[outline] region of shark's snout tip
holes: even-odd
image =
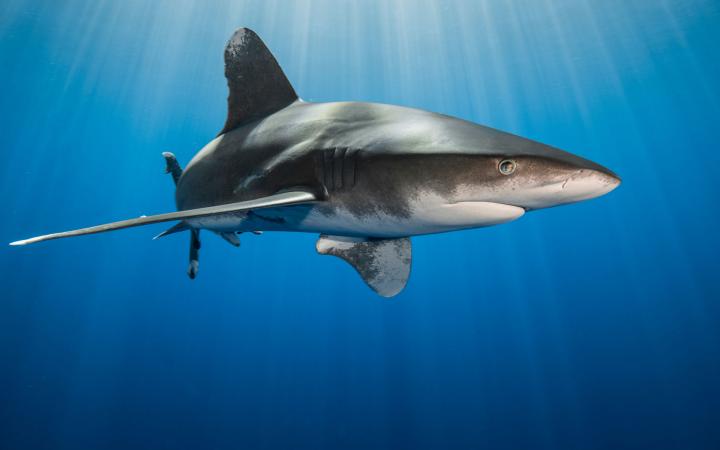
[[[621,177],[618,174],[604,166],[595,163],[595,167],[592,167],[591,170],[596,173],[603,183],[609,186],[612,186],[612,189],[614,189],[620,185],[622,181]]]
[[[614,190],[622,184],[622,179],[616,174],[609,170],[604,174],[608,190],[607,192],[610,192]]]
[[[621,179],[616,175],[608,170],[598,169],[583,169],[563,182],[560,192],[555,194],[553,198],[557,203],[550,202],[542,206],[555,206],[561,204],[573,203],[592,199],[603,196],[617,188],[621,183]]]
[[[592,184],[594,184],[593,192],[587,196],[593,198],[608,194],[620,186],[622,182],[621,178],[613,172],[608,169],[595,171],[592,177],[594,180]]]

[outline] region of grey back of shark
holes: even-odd
[[[175,220],[175,225],[157,237],[181,231],[190,231],[190,278],[197,274],[200,229],[208,229],[238,247],[241,232],[294,231],[321,233],[316,248],[319,253],[337,256],[352,265],[371,288],[386,298],[398,294],[407,284],[411,263],[411,236],[495,225],[517,219],[527,211],[580,201],[603,195],[620,184],[618,176],[602,166],[553,147],[445,115],[390,105],[357,102],[311,103],[300,100],[271,53],[253,31],[240,28],[231,38],[225,50],[225,72],[229,85],[228,116],[223,130],[192,159],[183,172],[172,153],[164,153],[168,171],[176,182],[177,212],[148,216],[66,232],[50,234],[12,243],[17,245]]]

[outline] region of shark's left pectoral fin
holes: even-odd
[[[261,198],[233,203],[186,210],[150,216],[142,216],[137,218],[69,231],[39,236],[9,243],[13,246],[25,245],[48,240],[99,233],[169,221],[183,220],[228,214],[259,209],[280,207],[311,203],[318,199],[315,195],[306,191],[288,191]],[[176,231],[174,226],[167,232]]]
[[[359,238],[336,236],[321,235],[316,244],[317,253],[339,257],[349,263],[375,292],[384,297],[393,297],[402,291],[406,285],[410,274],[412,257],[411,242],[409,238],[383,239]]]

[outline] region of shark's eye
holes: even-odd
[[[505,175],[509,175],[513,173],[516,169],[516,165],[515,161],[511,160],[504,160],[500,162],[498,167],[501,174]]]

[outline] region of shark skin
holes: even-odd
[[[411,263],[411,236],[490,226],[516,220],[529,211],[583,201],[609,193],[621,183],[619,177],[601,165],[556,148],[461,119],[417,109],[384,104],[360,102],[310,103],[299,98],[272,54],[254,32],[242,27],[232,36],[225,49],[225,73],[229,88],[227,120],[220,134],[198,152],[183,171],[172,153],[164,153],[167,169],[176,184],[176,212],[144,217],[12,242],[17,245],[168,221],[181,221],[157,237],[184,231],[191,232],[189,276],[194,279],[199,267],[200,230],[208,229],[235,246],[241,245],[237,235],[244,232],[281,231],[320,233],[316,251],[343,259],[355,268],[366,283],[380,296],[391,297],[401,292],[408,282]]]
[[[611,172],[598,164],[546,145],[448,116],[404,107],[360,102],[310,103],[298,100],[278,112],[219,136],[200,151],[185,169],[178,183],[176,198],[178,209],[189,209],[262,197],[298,186],[311,190],[322,202],[234,218],[209,217],[191,221],[194,226],[222,231],[259,229],[277,231],[297,231],[361,237],[403,237],[494,225],[516,219],[527,211],[580,201],[607,193],[619,184],[619,179]],[[512,160],[516,168],[507,176],[499,171],[499,163]]]

